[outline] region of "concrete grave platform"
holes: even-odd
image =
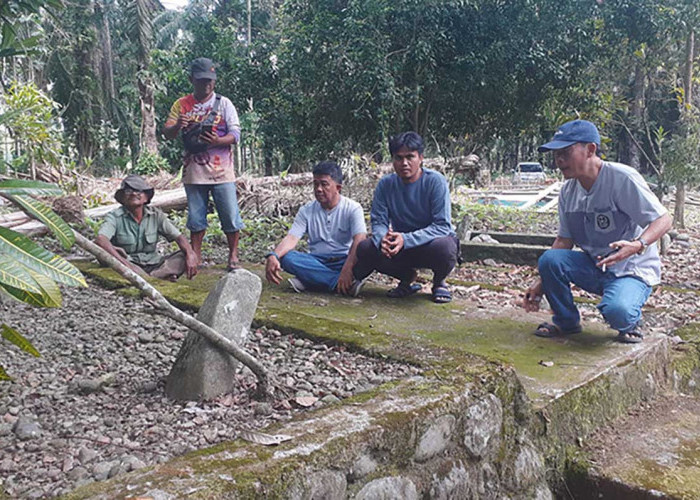
[[[496,304],[492,313],[458,299],[447,305],[434,305],[425,292],[402,300],[385,298],[385,289],[373,286],[366,287],[358,299],[314,293],[296,294],[286,285],[273,287],[265,285],[253,323],[331,343],[343,344],[366,353],[411,362],[423,367],[423,377],[386,385],[322,410],[300,414],[295,421],[264,430],[294,436],[293,440],[272,449],[237,441],[191,454],[145,472],[78,490],[74,498],[108,498],[147,493],[150,486],[176,496],[190,490],[199,498],[237,497],[302,498],[383,498],[378,492],[397,491],[414,498],[477,498],[490,491],[514,498],[551,498],[550,488],[559,486],[572,451],[588,434],[679,379],[688,380],[698,374],[678,367],[697,366],[697,352],[674,353],[666,336],[651,336],[638,346],[616,344],[613,331],[585,325],[583,333],[562,339],[541,339],[530,334],[536,324],[549,317],[544,313],[528,314],[510,304]],[[206,268],[192,281],[167,282],[152,280],[168,299],[182,307],[196,310],[223,271],[217,268]],[[81,271],[128,294],[138,294],[136,289],[118,284],[112,271],[81,263]],[[434,453],[427,443],[442,443]],[[320,487],[337,486],[331,493]],[[262,275],[262,267],[249,269]]]

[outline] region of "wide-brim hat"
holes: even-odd
[[[145,204],[149,204],[154,195],[154,188],[149,185],[141,176],[134,174],[129,174],[122,182],[119,189],[115,193],[114,197],[120,204],[124,205],[125,188],[130,188],[134,190],[143,191],[147,197]]]
[[[545,152],[555,150],[562,149],[577,143],[593,143],[600,147],[600,135],[596,126],[591,122],[584,120],[573,120],[562,125],[554,135],[551,141],[539,147],[538,152]]]

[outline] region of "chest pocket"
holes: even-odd
[[[596,233],[600,233],[604,234],[612,232],[616,229],[615,221],[612,210],[609,208],[599,210],[594,210],[592,217],[592,224],[594,229]]]
[[[156,247],[158,238],[157,232],[153,232],[151,233],[147,232],[144,236],[145,245],[141,252],[146,253],[151,253],[156,251]]]
[[[123,231],[125,232],[118,232],[114,237],[112,241],[114,245],[124,249],[128,254],[136,252],[137,242],[135,236],[129,232]]]

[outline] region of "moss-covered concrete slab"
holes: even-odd
[[[473,303],[456,299],[451,304],[437,305],[431,302],[429,293],[420,293],[404,299],[390,299],[385,296],[386,289],[371,285],[366,287],[358,299],[320,293],[296,294],[286,282],[279,286],[271,286],[266,281],[255,318],[256,322],[287,331],[292,331],[331,343],[343,343],[364,351],[410,361],[441,371],[449,371],[469,361],[469,356],[474,355],[512,365],[536,405],[541,406],[613,368],[644,357],[663,341],[662,336],[648,338],[640,345],[623,345],[614,341],[615,332],[593,325],[585,325],[583,333],[559,339],[542,339],[531,334],[534,326],[549,317],[545,313],[528,314],[511,304],[496,304],[488,311],[480,309]],[[205,268],[192,282],[182,278],[176,283],[158,280],[151,280],[170,301],[184,308],[196,310],[223,271],[217,267]],[[97,274],[102,281],[111,271],[82,264],[81,269],[89,275]],[[262,276],[263,268],[250,266],[250,270]],[[122,288],[123,293],[137,293],[135,289]]]

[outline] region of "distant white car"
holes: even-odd
[[[512,180],[513,184],[542,184],[546,182],[546,176],[542,165],[538,162],[520,162],[514,171]]]

